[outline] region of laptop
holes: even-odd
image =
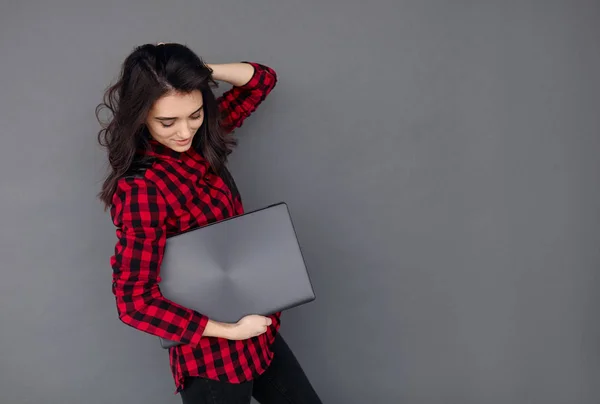
[[[165,250],[160,271],[161,280],[159,287],[164,297],[187,308],[193,309],[215,321],[233,323],[250,314],[268,315],[314,301],[315,295],[293,225],[287,204],[281,202],[270,206],[226,219],[167,238]],[[166,349],[181,343],[160,338],[161,346]]]

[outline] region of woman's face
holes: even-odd
[[[186,152],[191,146],[194,135],[201,125],[204,119],[203,102],[202,93],[198,90],[194,90],[193,92],[186,94],[174,92],[166,94],[155,102],[150,111],[146,120],[146,125],[152,137],[161,144],[177,152]]]

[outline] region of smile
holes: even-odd
[[[193,138],[188,138],[190,139],[181,140],[177,140],[175,141],[178,145],[183,146],[184,146],[190,143],[192,139]]]

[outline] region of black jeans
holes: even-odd
[[[201,378],[190,378],[186,381],[184,390],[180,394],[182,398],[183,404],[249,404],[252,396],[261,404],[322,404],[322,403],[312,386],[294,355],[282,337],[278,334],[273,346],[274,357],[268,369],[261,375],[252,381],[236,384]]]

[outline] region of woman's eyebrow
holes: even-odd
[[[175,117],[155,117],[156,120],[162,121],[173,120],[178,119]],[[203,105],[197,109],[197,110],[190,114],[190,116],[191,116],[199,112],[203,107]]]

